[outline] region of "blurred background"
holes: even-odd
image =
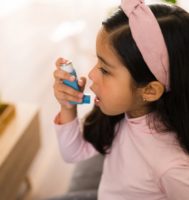
[[[54,117],[59,110],[59,106],[53,95],[53,72],[55,68],[55,62],[58,57],[63,57],[72,60],[79,76],[82,75],[87,76],[90,69],[95,63],[95,45],[96,35],[100,27],[102,22],[112,10],[114,7],[119,5],[120,0],[0,0],[0,91],[1,101],[16,103],[24,102],[38,105],[40,109],[41,137],[41,147],[30,168],[28,174],[33,188],[26,199],[35,200],[60,195],[64,193],[67,189],[74,165],[64,163],[59,152],[55,133],[53,127],[53,121]],[[83,117],[86,112],[90,109],[92,105],[86,105],[84,106],[79,106],[79,116]],[[189,0],[181,0],[176,3],[189,11]],[[146,3],[153,3],[161,1],[150,0]],[[85,92],[91,93],[88,89],[89,82]]]

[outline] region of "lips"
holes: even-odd
[[[100,101],[100,100],[96,95],[95,100],[95,102],[99,103]]]
[[[97,95],[96,93],[92,88],[91,86],[90,88],[96,96],[94,100],[95,104],[99,105],[98,104],[100,103],[100,99]]]

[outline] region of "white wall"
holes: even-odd
[[[32,0],[0,0],[0,17],[3,17],[8,15],[13,12],[26,6],[32,2]]]
[[[189,11],[189,1],[187,0],[178,0],[178,5],[182,7],[188,11]]]

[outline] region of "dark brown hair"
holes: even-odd
[[[161,98],[151,105],[152,109],[157,113],[156,121],[161,121],[166,129],[162,131],[170,131],[175,133],[182,148],[189,154],[189,77],[188,79],[189,71],[189,14],[184,10],[178,7],[157,4],[159,5],[151,5],[150,8],[156,17],[161,29],[168,49],[170,64],[170,91],[163,94]],[[111,36],[111,44],[119,56],[122,63],[126,66],[138,87],[144,86],[150,82],[156,80],[154,76],[150,71],[144,61],[141,54],[136,45],[132,37],[128,24],[128,19],[122,10],[118,9],[110,18],[103,22],[103,27]],[[124,113],[116,116],[108,116],[102,113],[98,107],[94,107],[91,113],[86,117],[84,125],[84,138],[88,141],[102,154],[107,154],[116,135],[115,128],[124,117]]]

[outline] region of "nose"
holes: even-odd
[[[94,87],[97,87],[97,83],[96,68],[96,64],[90,71],[88,75],[90,84],[90,88],[93,92]]]
[[[94,66],[90,71],[88,75],[88,76],[90,80],[94,81],[93,77],[94,79]]]

